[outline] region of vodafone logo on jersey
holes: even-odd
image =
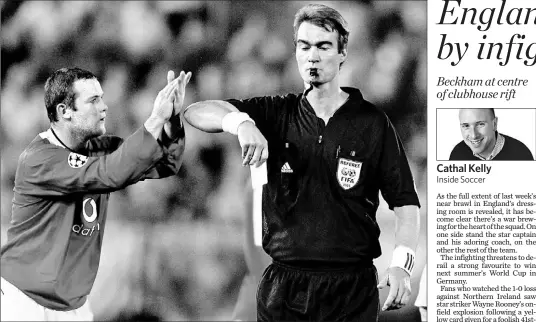
[[[92,236],[95,230],[98,231],[100,230],[100,226],[98,222],[94,223],[97,219],[98,215],[97,202],[92,198],[84,198],[82,202],[82,209],[80,218],[75,218],[76,223],[72,227],[72,232],[84,236]]]
[[[97,217],[97,209],[95,200],[92,199],[92,198],[88,198],[83,201],[83,212],[82,212],[84,220],[89,223],[90,223],[94,222]]]

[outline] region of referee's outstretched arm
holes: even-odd
[[[234,106],[228,102],[220,100],[208,100],[192,104],[186,108],[184,115],[185,120],[199,130],[210,133],[216,133],[224,131],[238,136],[239,143],[242,149],[242,153],[243,165],[254,165],[259,166],[265,162],[268,158],[268,142],[248,114],[241,112]]]

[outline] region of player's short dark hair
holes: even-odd
[[[74,68],[62,68],[56,71],[47,79],[44,87],[45,95],[44,99],[48,117],[51,122],[58,122],[58,117],[56,109],[57,105],[63,103],[68,107],[75,108],[74,104],[75,94],[73,85],[75,81],[82,79],[96,79],[96,76],[90,72],[76,67]]]
[[[495,113],[494,108],[489,108],[489,109],[491,113],[493,118],[495,118]]]
[[[294,44],[297,45],[297,35],[299,27],[304,21],[323,28],[328,31],[338,31],[338,52],[341,53],[343,49],[346,49],[348,43],[349,31],[347,22],[337,10],[327,6],[319,4],[310,4],[303,7],[296,13],[293,26],[294,30]]]

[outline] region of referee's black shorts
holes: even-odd
[[[265,270],[257,292],[257,321],[347,321],[374,322],[378,320],[379,308],[378,278],[376,269],[371,262],[360,266],[326,270],[308,269],[289,266],[275,261]]]

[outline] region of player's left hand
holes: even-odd
[[[388,310],[392,310],[401,308],[409,302],[409,298],[411,294],[411,290],[410,277],[408,273],[401,268],[397,267],[390,267],[387,271],[385,276],[378,285],[378,289],[382,289],[387,286],[390,286],[389,294],[382,308],[382,311]]]

